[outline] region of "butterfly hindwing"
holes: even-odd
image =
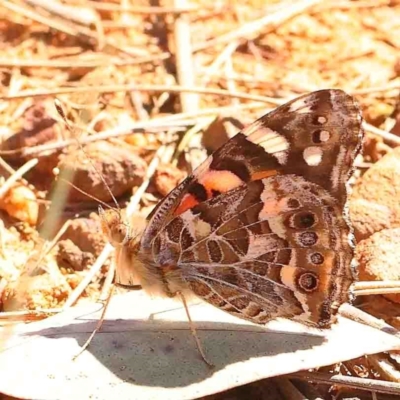
[[[159,265],[176,265],[194,293],[214,305],[237,316],[261,323],[278,316],[298,319],[322,327],[330,326],[335,312],[335,304],[340,304],[347,300],[349,287],[353,281],[350,265],[352,250],[348,237],[349,228],[343,216],[342,209],[325,189],[294,175],[278,175],[249,183],[200,204],[176,217],[159,232],[153,246],[154,262]]]

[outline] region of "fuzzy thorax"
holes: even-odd
[[[118,284],[125,286],[135,286],[140,285],[149,295],[160,297],[174,297],[177,291],[184,293],[187,297],[189,293],[186,283],[182,279],[180,270],[174,267],[164,268],[151,262],[151,257],[140,252],[140,240],[146,225],[146,219],[140,216],[130,217],[128,222],[124,211],[116,210],[106,210],[100,209],[99,213],[101,217],[103,231],[106,236],[115,249],[116,276],[114,281]]]
[[[180,270],[175,268],[170,269],[166,269],[158,265],[155,265],[145,261],[140,253],[138,253],[137,248],[130,246],[122,246],[116,249],[116,282],[125,286],[140,285],[146,293],[153,297],[165,297],[174,298],[177,292],[181,292],[188,298],[192,297],[187,285],[182,279]]]

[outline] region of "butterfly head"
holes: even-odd
[[[141,216],[133,216],[128,219],[124,210],[112,209],[104,210],[100,205],[99,209],[99,213],[101,220],[101,225],[103,233],[105,234],[111,244],[116,248],[125,246],[129,244],[131,246],[139,241],[146,224],[145,218]]]
[[[99,215],[101,219],[101,227],[103,232],[106,236],[111,244],[115,247],[122,246],[126,244],[129,240],[131,236],[130,227],[126,222],[121,210],[111,209],[105,210],[99,205]]]

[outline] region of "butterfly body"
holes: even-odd
[[[354,159],[360,150],[362,137],[361,118],[357,107],[352,98],[339,90],[323,90],[295,99],[261,118],[235,136],[213,154],[167,196],[153,211],[146,222],[125,225],[124,218],[114,211],[106,211],[103,216],[105,230],[116,248],[117,282],[127,285],[139,282],[149,294],[174,298],[176,293],[193,294],[221,309],[241,318],[262,324],[273,318],[285,317],[323,328],[328,327],[334,322],[338,307],[349,299],[349,289],[354,280],[354,272],[351,263],[353,252],[352,234],[346,211],[347,190],[346,185],[353,170]]]

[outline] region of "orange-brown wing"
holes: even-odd
[[[346,183],[353,169],[353,161],[360,148],[362,134],[360,113],[352,97],[339,90],[321,90],[298,98],[265,115],[235,136],[215,152],[161,202],[149,216],[149,223],[141,241],[143,249],[148,249],[156,233],[173,218],[200,203],[252,181],[280,174],[295,174],[321,186],[333,194],[342,206],[346,200]]]
[[[283,317],[295,319],[321,327],[327,327],[333,322],[338,306],[349,299],[349,287],[353,281],[351,263],[353,247],[349,239],[350,229],[346,222],[341,205],[323,188],[294,175],[277,175],[247,184],[198,205],[171,220],[157,235],[152,245],[152,264],[162,269],[174,266],[195,294],[221,309],[240,317],[259,323],[264,323],[272,318]]]

